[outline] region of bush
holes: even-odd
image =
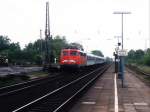
[[[144,57],[143,61],[145,65],[150,66],[150,54],[146,54]]]

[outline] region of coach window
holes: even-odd
[[[70,54],[72,56],[77,56],[78,55],[76,51],[71,51]]]

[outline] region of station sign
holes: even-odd
[[[118,55],[121,56],[127,56],[127,50],[123,49],[119,50],[118,51]]]

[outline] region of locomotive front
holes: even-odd
[[[60,64],[61,68],[80,68],[80,67],[85,65],[86,63],[86,54],[77,49],[64,49],[61,51]]]

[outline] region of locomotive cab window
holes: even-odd
[[[84,53],[80,52],[80,55],[85,57],[86,55],[86,53]]]
[[[75,51],[71,51],[70,54],[72,56],[77,56],[79,54]]]
[[[81,51],[80,54],[81,56],[85,56],[84,55]]]
[[[67,56],[68,54],[68,52],[67,51],[63,51],[63,56]]]

